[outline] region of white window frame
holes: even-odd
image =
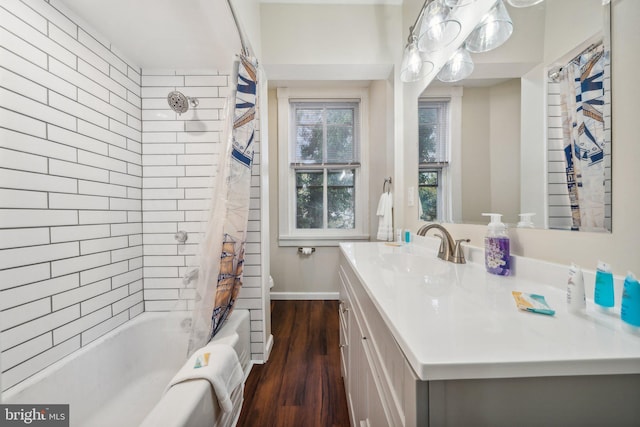
[[[449,99],[449,135],[448,166],[441,169],[439,196],[441,191],[442,198],[438,208],[438,222],[461,222],[462,216],[462,194],[461,155],[462,113],[462,105],[463,87],[435,87],[433,88],[427,88],[419,98],[417,102],[424,101]],[[419,171],[420,165],[417,166]]]
[[[368,183],[369,179],[368,164],[368,149],[369,141],[368,118],[368,88],[277,88],[278,112],[278,172],[279,246],[302,246],[306,245],[321,246],[337,246],[341,241],[356,240],[368,240]],[[296,192],[295,171],[291,166],[291,151],[293,147],[290,143],[290,102],[330,102],[332,101],[359,102],[360,142],[360,166],[355,168],[355,227],[351,229],[296,229],[295,196]]]

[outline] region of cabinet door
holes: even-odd
[[[356,315],[351,317],[351,327],[349,331],[349,342],[351,343],[349,347],[349,374],[347,379],[350,399],[349,403],[352,410],[352,425],[359,426],[361,420],[366,420],[367,404],[367,390],[368,384],[366,380],[365,374],[368,368],[366,366],[366,359],[362,342],[363,338]]]
[[[366,384],[366,398],[367,404],[365,421],[365,425],[369,427],[388,427],[394,425],[385,410],[385,403],[381,395],[380,381],[373,368],[371,357],[371,353],[368,340],[366,338],[362,340],[362,345],[364,372],[363,372]]]
[[[347,293],[342,272],[340,272],[340,287],[339,291],[340,299],[339,309],[340,337],[341,373],[343,378],[345,378],[345,387],[348,395],[349,392],[347,380],[346,380],[349,374],[349,344],[350,316],[350,309],[351,305],[349,297]]]

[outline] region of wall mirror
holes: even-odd
[[[527,8],[507,8],[513,22],[513,34],[507,42],[493,51],[472,55],[475,71],[466,79],[452,84],[433,80],[418,99],[419,142],[418,215],[421,220],[485,224],[484,212],[503,213],[503,221],[514,227],[520,220],[519,213],[535,213],[528,225],[532,227],[601,232],[611,231],[611,156],[610,5],[600,0],[547,0]],[[582,107],[574,103],[575,99],[591,100]],[[443,137],[447,125],[452,131]]]

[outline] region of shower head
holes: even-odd
[[[185,113],[189,108],[190,106],[194,108],[198,106],[199,102],[197,98],[188,97],[178,91],[171,91],[167,97],[167,101],[171,109],[179,114]]]

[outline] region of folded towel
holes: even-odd
[[[212,386],[220,407],[225,412],[230,412],[233,408],[233,403],[230,398],[232,391],[241,384],[244,378],[244,373],[235,350],[230,345],[214,343],[210,343],[195,352],[173,378],[165,390],[165,392],[174,385],[189,380],[203,379],[209,381]]]
[[[379,240],[390,241],[394,241],[393,232],[392,214],[393,198],[391,192],[383,192],[378,203],[377,214],[379,220],[377,238]]]

